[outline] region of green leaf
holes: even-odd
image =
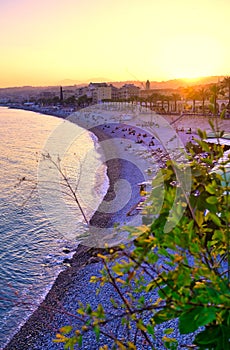
[[[164,334],[168,334],[167,335],[171,334],[174,330],[173,328],[168,328],[164,330]]]
[[[73,328],[72,326],[65,326],[61,328],[60,331],[62,334],[67,334],[71,332]]]
[[[212,240],[216,240],[220,242],[224,242],[225,241],[225,237],[224,233],[220,230],[215,230],[213,235]]]
[[[210,125],[212,130],[215,129],[213,121],[210,119],[209,120],[209,125]],[[211,100],[211,99],[210,98],[210,100]]]
[[[199,313],[197,319],[196,317],[196,322],[197,326],[202,326],[206,325],[210,323],[216,319],[216,309],[213,307],[204,307],[206,308],[202,308]]]
[[[150,324],[149,324],[145,327],[147,328],[147,332],[152,335],[154,335],[155,334],[154,329],[154,327]]]
[[[187,334],[193,332],[201,326],[207,325],[208,324],[215,320],[216,316],[216,309],[213,307],[195,307],[197,308],[190,309],[182,314],[179,318],[179,329],[182,334]]]
[[[205,186],[206,191],[209,193],[214,195],[216,192],[217,186],[215,182],[211,183],[213,184],[207,184],[209,185]]]
[[[85,310],[88,315],[91,315],[92,313],[92,309],[90,304],[87,304],[86,310]]]
[[[152,289],[156,287],[156,282],[155,281],[151,281],[151,282],[147,284],[146,288],[146,292],[148,292],[152,290]]]
[[[197,210],[195,214],[196,220],[198,225],[201,226],[203,224],[204,220],[204,215],[202,211],[198,210]]]
[[[204,141],[198,140],[199,145],[200,145],[205,152],[210,152],[210,149],[208,143]]]
[[[82,335],[79,335],[77,339],[77,342],[80,347],[82,346]]]
[[[177,315],[176,311],[167,309],[163,309],[161,310],[154,315],[153,318],[156,324],[160,324],[171,319],[176,317]]]
[[[138,302],[142,307],[145,303],[145,298],[146,297],[142,296],[138,299]]]
[[[210,344],[216,345],[217,339],[219,338],[220,334],[220,327],[218,326],[210,326],[212,327],[208,327],[203,331],[201,332],[195,337],[194,344],[199,345],[212,345]]]
[[[102,305],[100,304],[99,303],[97,310],[97,314],[98,318],[104,318],[105,316],[104,309]]]
[[[93,329],[94,332],[96,336],[96,340],[99,341],[100,335],[100,328],[98,326],[94,326]]]
[[[199,312],[201,308],[199,307],[200,308],[190,309],[186,312],[182,313],[182,314],[179,318],[179,329],[181,334],[186,334],[194,332],[198,327],[196,323],[195,319]]]
[[[198,134],[201,139],[206,139],[207,137],[207,136],[206,132],[201,130],[201,129],[198,128],[197,131]]]
[[[79,308],[80,309],[77,309],[78,314],[83,315],[85,315],[85,311],[83,309]]]
[[[112,298],[110,298],[110,300],[114,308],[118,308],[118,305],[116,301]]]
[[[214,223],[218,226],[220,227],[222,225],[220,220],[218,216],[217,215],[213,213],[210,213],[208,214],[211,219],[213,222]]]
[[[206,201],[207,203],[211,204],[215,204],[219,201],[218,200],[215,196],[211,196],[207,198]]]
[[[65,344],[64,347],[64,349],[69,350],[74,350],[74,346],[77,342],[77,341],[76,337],[73,337],[69,339],[68,340]]]

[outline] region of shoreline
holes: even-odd
[[[52,323],[53,318],[58,311],[59,303],[68,293],[69,288],[73,284],[73,280],[78,278],[78,274],[89,264],[97,262],[97,253],[104,250],[101,248],[93,248],[80,244],[79,244],[72,258],[69,262],[71,266],[60,272],[47,294],[45,298],[37,308],[15,334],[9,342],[5,345],[4,350],[32,350],[34,345],[34,349],[49,350],[51,346],[47,347],[36,345],[38,343],[42,340],[42,335]],[[131,172],[124,168],[127,166],[118,159],[114,159],[111,161],[107,162],[107,174],[109,178],[109,187],[105,196],[104,195],[104,200],[109,201],[113,199],[115,195],[114,189],[114,185],[119,177],[126,175]],[[101,213],[99,209],[95,212],[90,220],[90,224],[96,226],[106,228],[117,222],[117,214]],[[113,137],[100,128],[95,127],[88,131],[95,133],[99,141],[102,141]],[[139,195],[139,191],[136,185],[139,181],[131,176],[133,182],[132,184],[136,191],[134,198],[129,205],[131,208],[140,199]],[[120,217],[121,223],[127,220],[125,210],[123,212],[123,218]],[[57,329],[54,329],[53,334],[50,338],[51,343]],[[61,349],[63,348],[54,343],[55,349]],[[119,152],[116,153],[119,157]]]
[[[46,296],[45,298],[38,307],[20,328],[12,338],[5,346],[2,350],[17,350],[32,349],[36,339],[41,339],[40,335],[52,322],[53,315],[57,312],[58,305],[59,301],[63,298],[70,285],[71,284],[75,274],[82,269],[83,269],[92,256],[96,253],[93,248],[90,248],[85,246],[79,245],[76,250],[70,262],[71,266],[65,270],[60,272]],[[52,338],[49,340],[52,341]],[[54,334],[55,336],[55,329]]]

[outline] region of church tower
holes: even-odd
[[[146,90],[150,90],[150,81],[148,79],[146,82]]]

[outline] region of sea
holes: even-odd
[[[97,139],[93,134],[63,119],[29,111],[0,107],[0,259],[0,317],[1,347],[6,344],[43,300],[53,284],[57,276],[66,266],[66,262],[74,253],[80,241],[80,237],[87,229],[86,220],[90,219],[105,195],[109,185],[106,168],[101,159]],[[76,130],[71,137],[65,130]],[[73,198],[72,192],[78,195]]]

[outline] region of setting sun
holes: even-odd
[[[191,35],[180,35],[170,38],[164,45],[162,57],[162,66],[167,74],[174,78],[188,78],[192,79],[204,76],[214,75],[214,72],[220,72],[223,64],[223,51],[221,46],[218,41],[208,36],[204,36],[197,34]]]

